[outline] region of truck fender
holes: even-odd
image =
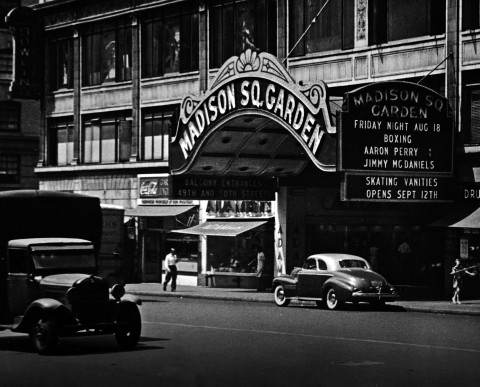
[[[353,291],[353,287],[348,284],[345,283],[336,278],[332,278],[328,280],[324,283],[322,295],[324,295],[327,289],[333,287],[336,293],[336,296],[338,300],[343,302],[349,299],[350,298]]]
[[[60,302],[54,299],[48,298],[45,298],[36,300],[30,304],[25,313],[21,321],[18,326],[11,331],[26,333],[28,333],[31,325],[36,317],[41,313],[54,313],[59,319],[62,324],[75,324],[77,323],[75,319],[72,315],[70,311]]]
[[[134,303],[138,305],[142,305],[142,301],[140,297],[130,294],[126,294],[121,298],[120,303],[125,303],[130,302]]]

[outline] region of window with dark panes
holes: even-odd
[[[0,101],[0,132],[16,132],[20,130],[20,113],[21,105],[19,102],[7,100],[8,101]]]
[[[0,153],[0,183],[5,184],[19,183],[20,165],[20,157],[16,155],[11,155]]]
[[[346,49],[353,48],[354,42],[354,0],[336,0],[327,2],[327,0],[300,0],[298,1],[291,1],[289,12],[290,16],[289,27],[290,37],[289,48],[291,49],[298,43],[291,55],[296,56],[302,56],[307,54],[332,50]],[[308,28],[313,19],[316,19],[306,34],[302,36]],[[324,6],[319,16],[316,16]]]
[[[470,120],[470,129],[467,138],[467,142],[471,144],[480,144],[480,88],[473,88],[469,90],[470,102],[469,106]]]
[[[170,108],[155,109],[149,110],[143,113],[142,132],[142,160],[167,160],[168,158],[169,140],[174,112],[174,109]]]
[[[131,22],[127,17],[113,21],[104,21],[88,27],[85,31],[83,37],[83,86],[91,86],[111,82],[118,82],[131,80],[132,29]]]
[[[472,29],[476,29],[480,28],[480,0],[463,0],[462,5],[462,30],[464,31]]]
[[[235,55],[239,55],[248,48],[270,53],[276,56],[277,48],[277,13],[275,0],[215,0],[210,2],[209,12],[210,28],[210,63],[211,67],[219,67],[229,58]]]
[[[146,78],[160,76],[170,73],[186,72],[198,70],[199,57],[199,36],[198,13],[198,3],[194,1],[170,7],[163,7],[155,11],[150,11],[145,17],[142,23],[142,77]]]
[[[82,144],[83,142],[83,162],[86,164],[99,163],[110,163],[128,161],[130,156],[131,142],[131,119],[124,114],[120,113],[113,115],[106,115],[95,117],[88,117],[84,119]]]
[[[369,8],[369,36],[370,44],[378,44],[386,42],[425,36],[441,34],[445,33],[445,0],[370,0],[368,4]]]
[[[49,39],[48,46],[49,58],[48,81],[49,89],[53,91],[64,88],[73,88],[73,37],[64,35],[66,36],[53,36]]]
[[[69,117],[70,118],[53,119],[48,122],[49,146],[49,153],[48,161],[50,165],[55,165],[62,166],[71,164],[73,160],[74,144],[74,135],[73,118]]]

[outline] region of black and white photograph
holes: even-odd
[[[480,13],[480,0],[0,0],[0,387],[148,387],[329,387],[480,386]]]

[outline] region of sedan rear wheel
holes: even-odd
[[[274,297],[276,305],[281,307],[285,307],[289,305],[290,301],[290,300],[285,297],[285,290],[283,285],[277,285],[274,291]]]
[[[333,288],[329,288],[326,293],[325,298],[325,303],[327,307],[329,310],[333,310],[338,309],[341,305],[342,304],[337,298],[336,292]]]

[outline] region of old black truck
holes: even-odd
[[[141,332],[141,319],[138,306],[142,301],[126,294],[122,284],[117,284],[110,288],[107,280],[97,276],[97,254],[101,236],[101,210],[99,200],[88,196],[64,193],[35,191],[16,191],[7,193],[0,193],[0,215],[3,221],[0,231],[0,330],[9,329],[13,331],[29,334],[38,354],[48,354],[55,350],[59,337],[82,334],[93,335],[114,334],[121,349],[132,349],[138,342]],[[10,216],[14,217],[9,228],[4,225],[10,221]]]

